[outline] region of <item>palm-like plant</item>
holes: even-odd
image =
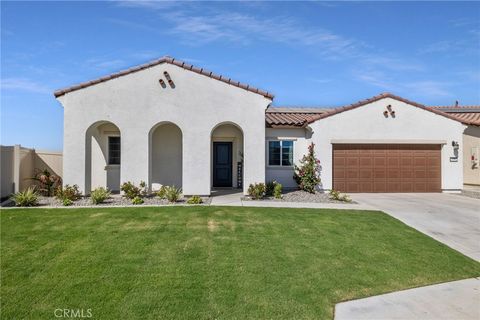
[[[36,169],[35,174],[31,179],[38,183],[37,190],[42,194],[46,196],[54,196],[56,188],[62,184],[62,179],[58,176],[49,172],[47,169],[42,170]]]

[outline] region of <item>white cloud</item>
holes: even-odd
[[[50,94],[54,91],[52,89],[44,85],[31,80],[26,78],[1,78],[0,86],[2,90],[13,90],[30,92],[35,93]]]

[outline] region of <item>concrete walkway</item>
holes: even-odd
[[[335,320],[360,320],[364,319],[373,320],[377,319],[385,320],[390,319],[394,320],[401,319],[420,319],[425,320],[430,319],[480,320],[480,278],[469,279],[435,285],[401,291],[337,304],[335,308]]]

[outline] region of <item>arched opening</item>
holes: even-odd
[[[182,140],[183,138],[181,129],[176,125],[170,122],[166,122],[155,125],[150,131],[149,136],[149,185],[152,190],[157,190],[163,185],[170,186],[174,186],[178,188],[182,188],[183,162],[183,144]]]
[[[86,132],[86,144],[85,153],[86,157],[85,166],[85,194],[89,194],[91,190],[100,187],[104,187],[113,192],[120,192],[120,186],[121,147],[121,134],[119,128],[111,122],[107,121],[100,121],[91,125]]]
[[[230,122],[225,122],[214,127],[211,134],[211,188],[242,188],[243,186],[244,175],[243,162],[244,156],[243,149],[243,131],[237,124]]]

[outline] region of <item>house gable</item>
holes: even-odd
[[[60,89],[54,92],[54,96],[57,98],[68,93],[101,83],[137,72],[162,64],[167,63],[178,66],[182,68],[211,78],[225,83],[263,96],[273,101],[274,96],[270,93],[246,84],[241,83],[224,76],[215,74],[202,68],[195,67],[185,62],[166,56],[157,60],[144,64],[102,77],[62,89]],[[166,79],[168,83],[170,81]]]
[[[353,104],[332,110],[332,111],[320,114],[310,119],[309,123],[312,123],[318,120],[324,119],[338,114],[358,108],[386,98],[390,98],[404,103],[408,105],[416,107],[424,110],[447,118],[465,124],[475,124],[468,120],[460,119],[454,116],[440,111],[433,108],[429,108],[423,105],[409,100],[389,93],[383,93],[368,99],[362,100]]]

